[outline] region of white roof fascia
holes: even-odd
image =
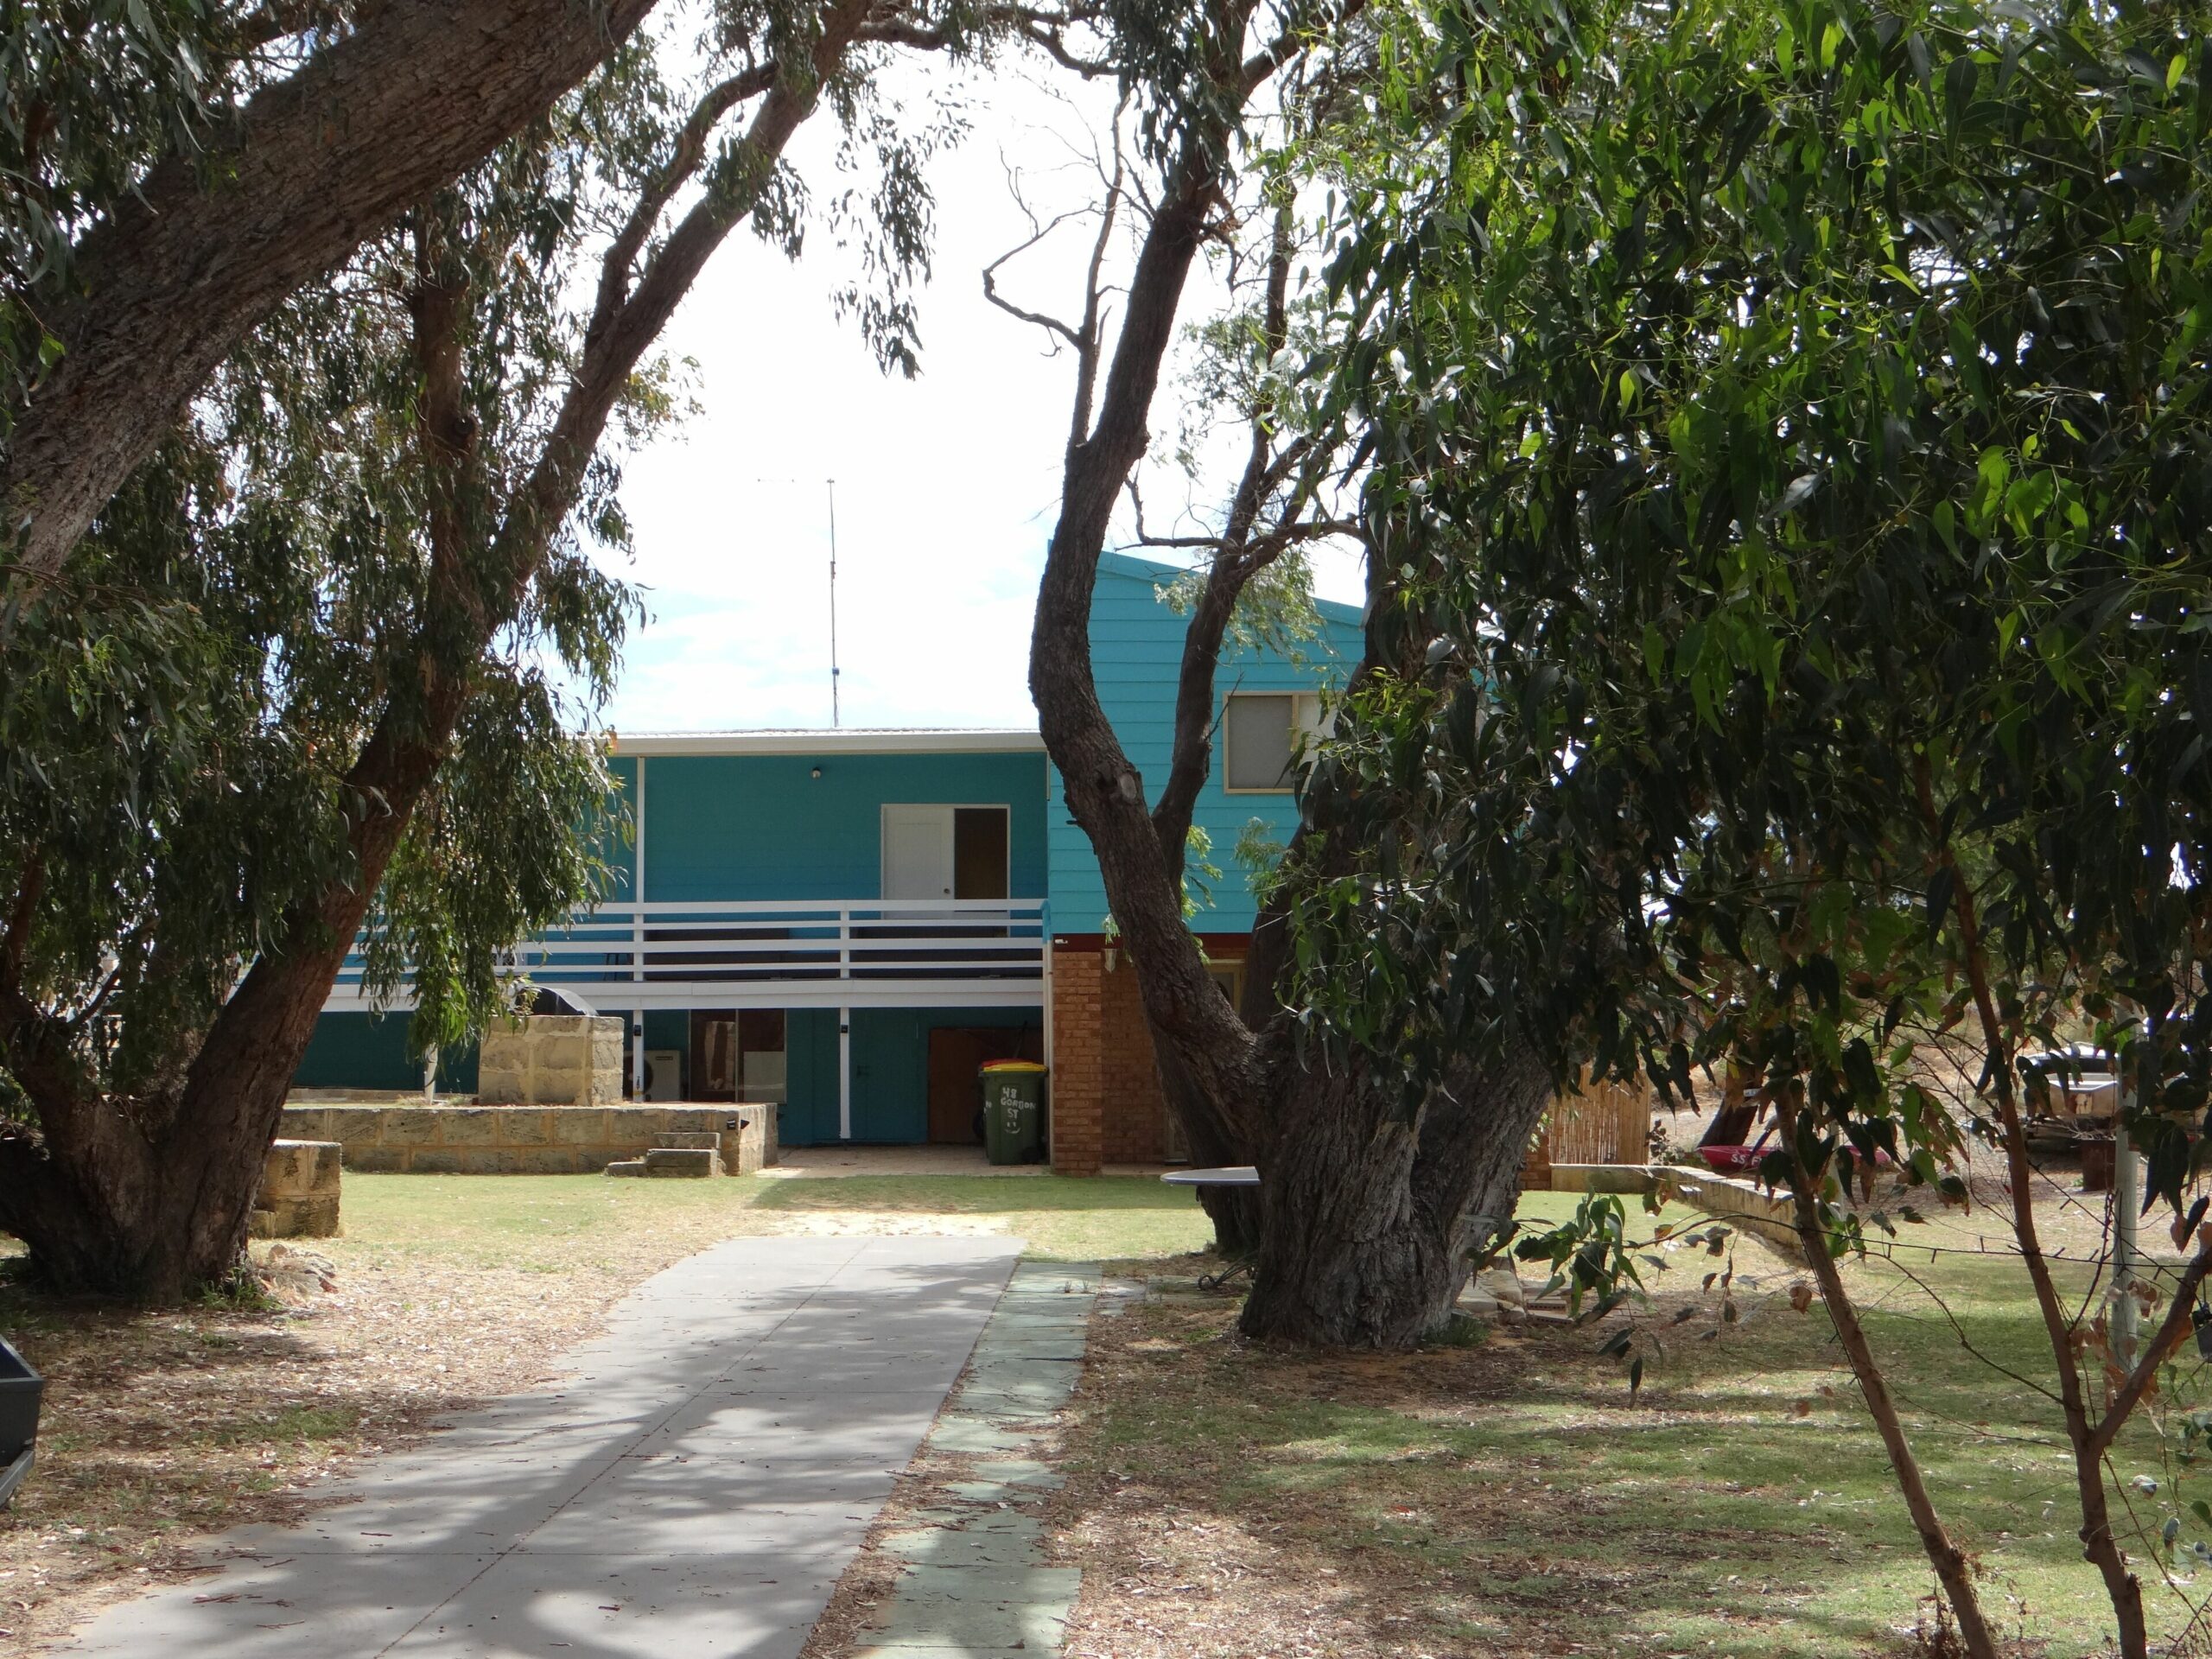
[[[869,753],[1043,753],[1042,736],[1034,729],[1010,728],[821,729],[617,734],[613,745],[616,755],[747,755]]]

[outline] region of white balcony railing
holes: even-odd
[[[517,945],[511,956],[513,974],[594,1009],[655,1007],[950,1006],[1041,1006],[1046,925],[1043,900],[868,900],[607,903],[580,914],[565,928]],[[349,958],[332,994],[331,1007],[363,1006],[359,958]]]

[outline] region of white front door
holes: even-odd
[[[954,810],[950,806],[887,804],[882,807],[882,896],[886,900],[951,898],[954,887]]]

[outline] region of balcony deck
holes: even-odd
[[[568,927],[515,946],[511,968],[517,979],[559,992],[593,1011],[673,1007],[1043,1007],[1046,928],[1044,900],[868,900],[608,903],[579,914]],[[331,1012],[366,1008],[359,957],[349,957],[325,1006]]]

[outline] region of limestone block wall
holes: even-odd
[[[563,1106],[374,1104],[340,1105],[310,1103],[286,1106],[282,1128],[284,1136],[339,1142],[346,1167],[363,1173],[597,1173],[614,1160],[639,1159],[671,1133],[717,1134],[726,1170],[748,1174],[775,1160],[775,1107],[768,1104]]]
[[[1681,1199],[1710,1215],[1743,1228],[1793,1261],[1805,1260],[1802,1244],[1795,1230],[1793,1204],[1789,1197],[1747,1179],[1715,1174],[1686,1173],[1675,1182]]]
[[[486,1104],[610,1106],[622,1102],[623,1024],[618,1016],[533,1015],[488,1027],[480,1038],[477,1100]]]
[[[340,1230],[341,1147],[333,1141],[278,1139],[265,1156],[262,1179],[249,1220],[250,1236],[260,1238],[318,1237],[336,1236]]]

